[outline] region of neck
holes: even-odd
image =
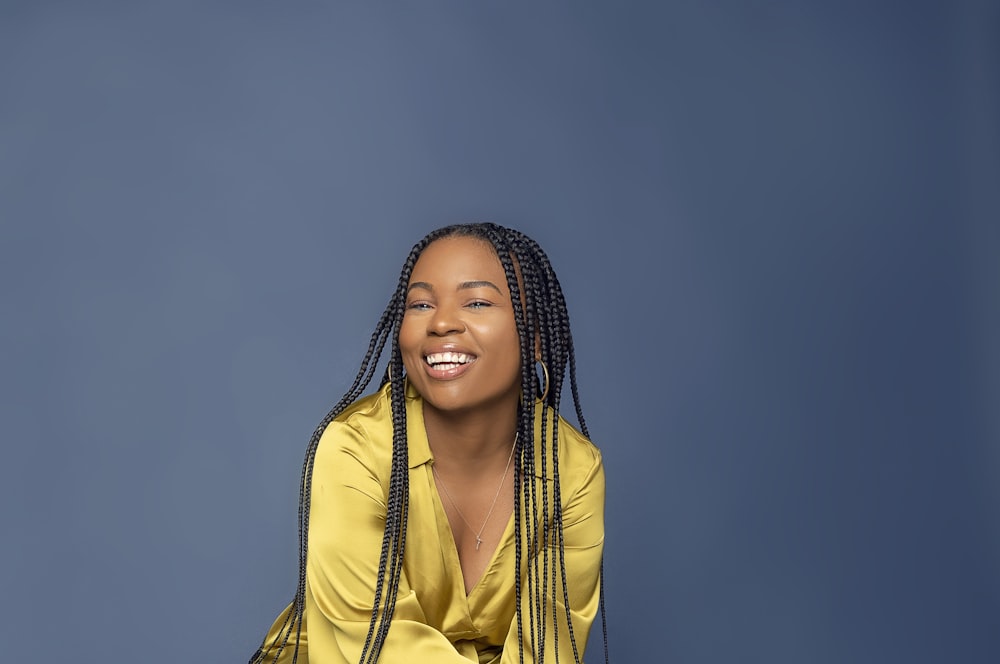
[[[425,404],[423,409],[425,429],[437,464],[473,466],[499,459],[506,461],[514,444],[517,422],[517,402],[502,404],[490,409],[477,409],[471,412],[442,412]]]

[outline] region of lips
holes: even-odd
[[[476,360],[475,356],[469,354],[456,352],[442,352],[438,353],[433,353],[425,356],[426,363],[431,366],[438,369],[448,369],[467,364]]]
[[[430,376],[439,379],[447,379],[457,377],[463,373],[477,360],[477,356],[468,353],[452,351],[431,352],[424,356],[425,365]]]

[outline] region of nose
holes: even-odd
[[[453,307],[439,303],[428,322],[428,335],[433,336],[446,336],[459,333],[464,332],[465,326],[458,311]]]

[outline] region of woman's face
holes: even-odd
[[[409,283],[404,315],[399,334],[399,343],[405,368],[411,383],[429,405],[439,410],[456,412],[484,408],[520,398],[520,345],[504,269],[491,246],[479,239],[471,237],[446,237],[433,242],[424,249],[414,267]]]

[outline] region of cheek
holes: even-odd
[[[507,339],[505,355],[507,356],[509,362],[509,366],[512,372],[519,374],[521,362],[520,357],[520,340],[515,330],[512,330]]]
[[[418,351],[421,339],[415,325],[408,318],[404,317],[399,332],[399,346],[405,361],[408,355]]]

